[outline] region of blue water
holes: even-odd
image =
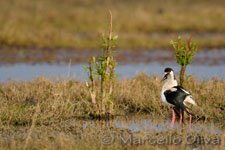
[[[87,64],[81,64],[73,65],[70,67],[67,65],[58,65],[56,64],[52,65],[45,63],[47,64],[38,64],[34,65],[26,64],[17,64],[10,66],[0,66],[0,81],[4,82],[8,80],[21,80],[28,81],[36,78],[40,76],[44,76],[48,78],[61,78],[65,79],[70,78],[75,78],[78,80],[82,80],[87,79],[87,75],[86,71],[81,67]],[[142,72],[151,75],[155,74],[161,77],[163,75],[163,71],[165,67],[170,67],[174,69],[177,75],[180,68],[176,63],[169,62],[162,64],[155,62],[150,63],[144,63],[118,64],[116,71],[119,75],[119,79],[129,78],[133,77]],[[202,80],[203,79],[210,79],[214,77],[225,79],[225,65],[207,66],[209,65],[191,65],[187,67],[186,74],[188,75],[192,75],[198,79]]]
[[[101,123],[99,122],[103,122],[105,123],[105,127],[115,129],[115,128],[120,129],[126,129],[134,133],[142,133],[146,132],[151,133],[157,133],[169,131],[170,129],[171,118],[165,119],[161,119],[163,118],[157,119],[151,117],[153,116],[145,115],[128,115],[126,116],[117,116],[112,120],[108,120],[105,122],[104,120],[100,121],[90,120],[79,120],[73,119],[67,122],[67,125],[71,126],[75,126],[73,125],[84,127],[84,129],[88,129],[98,127]],[[199,121],[197,122],[193,122],[191,127],[192,131],[196,132],[197,133],[201,133],[205,132],[212,135],[213,134],[221,135],[224,131],[225,130],[217,126],[220,124],[214,123],[207,123]],[[185,120],[182,127],[184,129],[186,129],[186,131],[189,131],[189,127],[188,120]],[[179,123],[175,121],[174,128],[174,129],[179,131]]]

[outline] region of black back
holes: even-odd
[[[182,89],[184,89],[180,86],[175,86],[172,88],[176,88],[176,91],[174,91],[168,90],[164,92],[164,94],[166,98],[167,102],[173,105],[177,108],[179,109],[177,110],[182,109],[184,112],[185,110],[188,114],[190,113],[186,110],[186,106],[183,103],[183,102],[185,99],[189,94],[185,93]]]

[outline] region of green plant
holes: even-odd
[[[115,69],[117,65],[117,61],[114,58],[112,54],[114,51],[111,50],[115,47],[114,41],[118,39],[118,35],[112,36],[112,15],[111,11],[109,11],[110,15],[110,25],[109,34],[107,38],[104,37],[104,33],[102,36],[102,55],[96,59],[95,57],[92,57],[89,62],[89,66],[84,66],[83,68],[88,70],[89,78],[91,82],[90,86],[87,81],[86,84],[87,88],[88,87],[90,95],[91,95],[92,103],[92,108],[91,115],[93,115],[96,117],[101,117],[109,115],[113,115],[113,98],[112,93],[113,91],[114,77],[118,76],[115,73]],[[100,94],[98,97],[97,92],[98,94],[97,89],[95,85],[95,75],[99,77],[100,79]]]
[[[193,61],[194,53],[196,53],[198,49],[195,42],[190,40],[192,39],[190,37],[186,42],[182,41],[180,36],[178,36],[177,40],[173,41],[172,39],[170,43],[170,45],[171,43],[175,51],[176,62],[181,66],[180,75],[180,85],[184,86],[184,76],[187,65],[188,65]]]

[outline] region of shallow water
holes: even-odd
[[[51,60],[45,59],[45,55],[49,56],[53,54],[44,54],[49,51],[42,51],[34,50],[29,53],[12,53],[11,55],[7,55],[3,53],[0,57],[0,81],[4,82],[11,79],[18,80],[23,80],[28,81],[39,76],[44,76],[48,78],[52,77],[57,78],[59,77],[64,79],[74,77],[79,80],[87,79],[87,75],[86,71],[82,68],[88,60],[85,60],[95,55],[99,55],[99,52],[89,51],[75,51],[59,49],[54,52],[54,57],[46,57],[53,59]],[[129,51],[123,50],[115,54],[115,56],[118,61],[118,65],[115,72],[119,74],[119,79],[128,78],[133,77],[142,72],[151,75],[156,74],[162,76],[163,71],[165,67],[171,67],[175,70],[176,74],[180,71],[180,66],[176,63],[174,59],[174,55],[173,51],[165,50],[158,50],[152,51],[148,50],[144,51]],[[186,74],[188,75],[192,75],[198,79],[209,79],[215,77],[225,79],[225,50],[212,49],[210,50],[202,50],[197,54],[195,55],[195,59],[192,64],[187,67]]]
[[[26,64],[17,64],[10,66],[0,66],[0,81],[4,82],[11,79],[18,80],[23,80],[28,81],[39,76],[44,76],[48,78],[54,77],[56,78],[60,77],[64,79],[74,77],[79,80],[87,79],[87,75],[86,70],[83,69],[82,66],[87,64],[78,64],[70,66],[66,65],[56,65],[58,64],[51,65],[46,63],[44,64],[38,64],[34,65]],[[149,63],[140,63],[122,64],[118,64],[116,71],[119,75],[119,79],[128,78],[133,77],[142,72],[151,75],[157,74],[161,77],[163,71],[165,67],[172,67],[175,71],[177,75],[180,68],[175,62],[168,62],[163,64],[155,62]],[[225,79],[225,65],[207,66],[209,65],[191,65],[187,67],[186,74],[188,75],[192,75],[198,79],[209,79],[215,77]]]
[[[225,148],[225,145],[221,145],[223,139],[224,133],[224,128],[220,129],[221,124],[197,121],[199,122],[193,122],[192,126],[190,130],[187,124],[188,120],[185,120],[182,128],[178,128],[178,122],[175,123],[173,131],[170,128],[170,122],[169,118],[165,120],[162,118],[153,118],[153,116],[147,115],[130,115],[128,116],[117,116],[113,119],[109,120],[92,120],[84,119],[72,118],[60,123],[60,125],[46,126],[36,126],[30,134],[29,127],[20,127],[12,132],[7,133],[7,130],[1,133],[0,134],[1,139],[0,142],[4,143],[15,142],[20,142],[27,138],[27,136],[31,136],[31,139],[35,141],[42,141],[53,142],[59,142],[58,138],[78,143],[83,145],[92,147],[93,143],[98,146],[133,146],[135,150],[137,147],[135,146],[143,146],[152,149],[151,145],[156,146],[160,146],[160,149],[167,149],[171,146],[173,150],[177,146],[182,146],[178,149],[183,149],[188,147],[193,150],[200,149],[218,149]],[[215,139],[218,142],[214,143]]]
[[[158,133],[170,131],[170,118],[167,119],[169,120],[158,119],[154,119],[150,116],[142,115],[135,115],[133,116],[118,116],[114,118],[116,119],[110,120],[105,122],[105,128],[119,129],[128,130],[132,132],[141,132],[154,133]],[[224,130],[219,128],[218,128],[216,124],[205,123],[199,122],[193,122],[192,124],[191,131],[197,133],[218,134],[223,134]],[[81,126],[85,129],[86,128],[94,128],[96,127],[104,121],[98,122],[100,121],[88,120],[84,121],[78,120],[73,120],[68,122],[68,126]],[[185,130],[189,131],[189,126],[187,123],[184,123],[182,129]],[[174,130],[180,130],[178,122],[175,122],[174,126]],[[185,122],[188,122],[188,120],[185,120]]]

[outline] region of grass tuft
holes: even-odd
[[[50,125],[55,123],[59,123],[63,120],[77,116],[88,116],[91,107],[91,98],[87,89],[85,83],[79,82],[75,80],[52,80],[41,77],[28,82],[12,82],[2,83],[0,87],[0,117],[2,125],[13,125],[17,126],[32,125],[33,115],[35,114],[37,106],[39,103],[40,111],[36,117],[36,124]],[[143,114],[148,114],[154,117],[167,118],[170,113],[169,108],[161,104],[160,96],[160,92],[162,84],[157,76],[149,76],[145,74],[141,74],[131,79],[117,80],[115,82],[115,88],[112,94],[114,98],[114,114],[127,114],[134,113]],[[225,111],[224,96],[225,84],[223,80],[218,79],[214,79],[207,81],[197,81],[193,78],[188,78],[186,84],[186,89],[191,92],[198,106],[199,107],[191,107],[191,108],[195,115],[194,120],[206,120],[219,121],[222,123],[225,118]],[[96,85],[100,85],[100,81],[96,81]],[[100,86],[96,86],[98,89]]]

